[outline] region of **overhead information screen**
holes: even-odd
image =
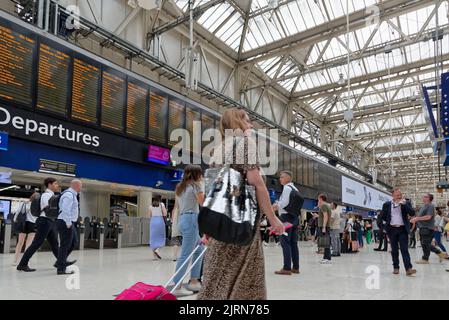
[[[185,106],[180,102],[175,100],[170,100],[169,103],[169,128],[168,137],[169,139],[168,144],[172,146],[178,143],[178,141],[170,141],[170,136],[174,129],[184,129],[184,121],[185,115],[184,110]]]
[[[100,76],[100,69],[74,57],[73,68],[72,104],[72,118],[92,123],[97,123],[98,88]]]
[[[63,115],[67,115],[67,85],[69,78],[69,72],[70,56],[43,43],[41,43],[39,49],[38,87],[37,107],[44,110],[49,111]]]
[[[127,121],[126,131],[127,133],[141,137],[145,138],[146,124],[146,109],[147,89],[141,86],[135,84],[129,81],[128,85],[127,108]]]
[[[150,94],[149,127],[149,139],[153,141],[157,142],[161,144],[165,144],[167,140],[166,133],[167,126],[167,122],[168,100],[166,96],[159,94],[155,92],[151,91]]]
[[[200,112],[189,107],[187,107],[186,110],[186,129],[189,133],[190,137],[190,142],[188,148],[188,150],[193,150],[193,142],[196,138],[197,141],[201,141],[201,116]],[[199,127],[200,131],[194,132],[193,127],[194,129],[194,122],[198,122],[197,127],[199,123]]]
[[[115,75],[109,72],[103,71],[102,92],[101,117],[102,126],[119,131],[123,131],[123,114],[124,110],[125,88],[125,79],[121,77]]]
[[[35,44],[35,40],[1,25],[0,26],[0,98],[6,99],[11,101],[29,106],[32,105],[31,91],[32,79],[32,67]]]

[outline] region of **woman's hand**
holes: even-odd
[[[209,240],[209,236],[205,234],[204,234],[202,238],[201,239],[201,243],[206,246],[208,245]]]
[[[285,232],[285,227],[281,221],[275,216],[271,219],[269,219],[270,224],[271,226],[271,230],[277,235],[283,235]]]

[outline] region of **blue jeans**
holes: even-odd
[[[391,227],[388,231],[388,236],[390,241],[393,264],[394,269],[399,269],[399,249],[400,249],[404,264],[406,270],[411,269],[412,267],[410,255],[408,249],[408,240],[409,240],[407,231],[406,231],[405,227]]]
[[[180,258],[179,256],[176,267],[177,272],[193,251],[199,242],[200,240],[198,222],[198,214],[194,213],[184,213],[180,215],[178,227],[181,234],[183,238],[182,242]],[[191,278],[196,279],[200,279],[201,275],[202,259],[191,269]],[[177,284],[181,280],[185,273],[188,266],[188,262],[177,275],[174,279],[174,283]],[[202,248],[198,248],[192,258],[192,263],[197,259],[200,254],[204,249]]]
[[[283,252],[284,265],[282,269],[286,270],[297,269],[299,269],[299,260],[298,237],[298,232],[299,218],[293,216],[289,214],[283,214],[280,216],[280,220],[285,223],[286,222],[292,223],[293,227],[286,231],[288,235],[287,236],[283,235],[281,237],[281,245]]]
[[[442,232],[438,231],[434,231],[433,234],[433,236],[435,240],[437,245],[442,251],[446,253],[447,252],[446,249],[443,244],[441,240],[441,238]]]
[[[363,235],[363,231],[359,230],[361,231],[358,231],[358,239],[359,247],[363,247],[364,246]]]

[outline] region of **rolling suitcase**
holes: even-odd
[[[207,249],[205,246],[197,259],[193,261],[191,265],[187,270],[184,275],[178,283],[169,291],[167,287],[171,282],[174,278],[184,267],[191,259],[197,250],[200,249],[201,250],[202,245],[198,244],[186,260],[181,266],[178,271],[174,273],[164,286],[159,286],[147,284],[140,282],[137,283],[120,293],[114,300],[177,300],[173,293],[176,289],[182,282],[187,275],[191,270],[202,258]]]

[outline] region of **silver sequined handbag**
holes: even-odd
[[[218,168],[211,168],[206,170],[205,175],[206,198],[198,218],[200,232],[209,236],[219,241],[243,246],[251,243],[254,237],[257,228],[256,223],[259,213],[256,197],[255,187],[248,185],[246,178],[238,171],[228,166]]]

